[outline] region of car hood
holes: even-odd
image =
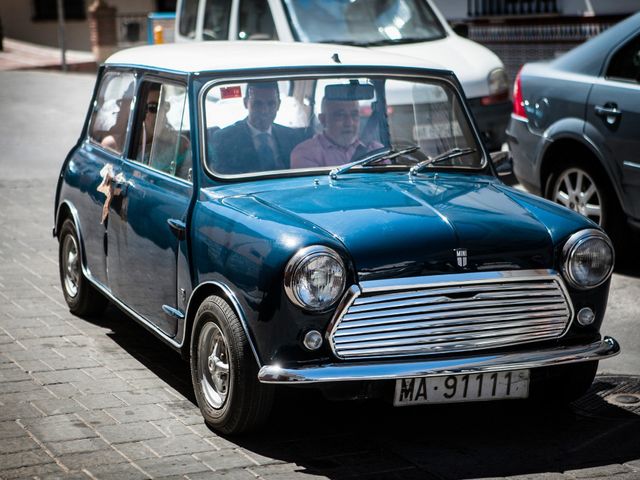
[[[451,35],[441,39],[425,42],[384,46],[371,48],[422,59],[444,66],[454,72],[461,83],[467,98],[475,98],[489,95],[488,75],[493,69],[503,67],[502,62],[492,51],[479,44],[456,35]]]
[[[490,177],[460,175],[420,176],[416,179],[409,179],[406,174],[352,174],[344,175],[335,181],[308,178],[274,184],[272,180],[264,183],[265,189],[243,193],[237,189],[223,200],[225,204],[254,218],[275,214],[307,228],[322,232],[343,244],[361,279],[395,276],[409,276],[472,270],[498,270],[520,268],[549,268],[553,265],[554,236],[533,213],[505,187]],[[466,249],[467,261],[458,260],[456,249]]]

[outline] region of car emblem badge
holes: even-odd
[[[461,249],[455,249],[457,260],[457,265],[460,267],[466,267],[467,265],[467,250],[463,248],[459,248]]]

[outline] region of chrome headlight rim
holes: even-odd
[[[562,251],[563,257],[562,269],[563,275],[571,287],[580,290],[588,290],[596,288],[600,286],[610,279],[615,263],[615,251],[612,243],[608,236],[600,230],[594,229],[585,229],[577,232],[570,236],[564,246]],[[611,251],[611,262],[606,273],[597,284],[589,285],[582,285],[575,279],[571,271],[570,265],[579,247],[587,241],[595,238],[604,241]]]
[[[286,294],[293,304],[307,311],[315,313],[322,313],[330,310],[343,296],[346,285],[346,270],[345,265],[341,257],[332,249],[328,247],[320,245],[312,245],[298,250],[291,258],[286,265],[284,275],[284,285]],[[301,265],[319,256],[328,256],[338,263],[343,272],[342,284],[338,295],[326,306],[315,307],[306,303],[299,298],[294,283],[297,271]]]

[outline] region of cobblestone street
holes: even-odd
[[[395,409],[384,403],[332,403],[319,398],[313,391],[279,392],[276,408],[264,431],[237,438],[223,438],[207,428],[195,403],[188,366],[178,355],[112,306],[99,318],[82,319],[70,314],[63,298],[58,278],[57,242],[52,237],[55,172],[63,159],[56,150],[43,170],[31,178],[30,169],[0,183],[0,479],[25,478],[105,479],[184,478],[265,479],[440,479],[505,478],[552,480],[593,479],[640,480],[640,404],[627,404],[624,400],[640,391],[640,377],[629,371],[627,375],[599,375],[590,393],[567,410],[553,411],[517,402],[485,405]],[[85,115],[86,102],[72,107],[72,115]],[[21,160],[2,153],[2,165]],[[3,113],[2,122],[10,121]]]

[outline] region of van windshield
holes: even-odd
[[[444,37],[444,29],[425,0],[283,0],[294,35],[298,41],[334,43],[368,46],[429,41]]]

